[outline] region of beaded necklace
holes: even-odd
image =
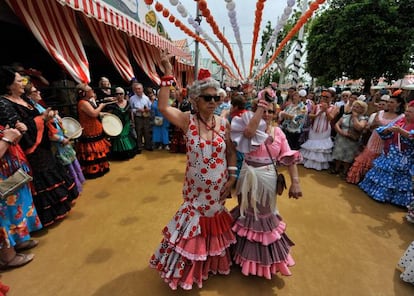
[[[212,157],[214,150],[213,141],[216,124],[215,118],[214,114],[211,121],[211,125],[210,125],[205,121],[201,117],[199,113],[197,113],[198,130],[199,146],[200,148],[203,161],[206,165],[213,157]],[[204,124],[208,131],[209,133],[211,130],[211,144],[210,142],[211,148],[210,158],[205,157],[204,156],[204,145],[201,145],[201,127],[200,122]],[[208,140],[204,141],[207,145]]]

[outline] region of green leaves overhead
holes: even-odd
[[[332,80],[345,76],[354,79],[362,78],[369,81],[373,78],[384,76],[390,79],[399,78],[408,72],[412,62],[414,39],[414,32],[412,24],[414,19],[414,0],[395,1],[385,0],[366,0],[354,1],[346,0],[342,1],[334,0],[329,8],[313,21],[310,28],[308,38],[308,57],[307,70],[314,77],[326,80]]]

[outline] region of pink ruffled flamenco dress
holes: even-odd
[[[242,166],[239,179],[236,187],[239,203],[231,212],[235,223],[232,229],[236,233],[237,243],[232,248],[233,261],[241,267],[241,272],[246,276],[253,275],[270,279],[279,272],[283,275],[291,275],[289,268],[295,264],[289,250],[294,244],[285,233],[286,225],[279,214],[276,203],[276,174],[265,145],[267,145],[272,156],[277,164],[288,165],[302,162],[301,152],[290,149],[285,135],[280,128],[274,127],[272,133],[274,140],[270,143],[266,142],[257,147],[241,144],[245,147],[249,146],[254,148],[249,152],[245,153],[245,161]],[[231,126],[244,123],[233,118]],[[233,140],[238,137],[232,135]]]

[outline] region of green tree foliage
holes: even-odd
[[[371,79],[383,76],[390,79],[399,78],[408,72],[413,60],[414,30],[412,25],[414,18],[414,0],[406,0],[402,1],[394,0],[333,0],[330,7],[313,21],[310,27],[308,38],[308,45],[307,70],[314,77],[325,82],[346,76],[352,79],[365,78],[365,90],[369,90]]]

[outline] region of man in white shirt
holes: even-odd
[[[152,143],[151,130],[151,102],[149,98],[144,94],[143,89],[143,85],[137,81],[132,84],[132,89],[134,93],[130,98],[130,102],[137,138],[138,155],[144,148],[148,151],[153,151]]]

